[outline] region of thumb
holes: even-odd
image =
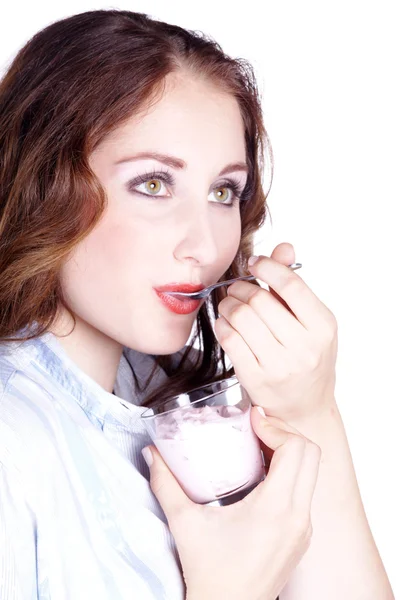
[[[271,258],[278,262],[287,266],[295,262],[295,253],[293,245],[289,243],[283,242],[276,246],[271,255]]]
[[[277,245],[271,254],[271,258],[283,265],[289,266],[295,262],[295,253],[294,248],[292,244],[283,242]],[[285,301],[281,298],[277,292],[270,287],[270,292],[291,314],[297,318],[292,310]]]
[[[193,503],[185,493],[180,485],[166,464],[155,446],[147,446],[142,450],[142,454],[150,470],[150,487],[160,504],[168,520],[173,519],[175,515],[181,512]]]

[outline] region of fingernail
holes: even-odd
[[[260,256],[251,256],[248,260],[248,266],[252,266],[258,261],[259,257]]]
[[[258,411],[263,418],[266,418],[265,412],[263,408],[260,406],[256,406],[257,411]]]
[[[141,450],[142,454],[145,461],[149,468],[152,465],[153,461],[153,456],[151,451],[149,447],[146,447]]]

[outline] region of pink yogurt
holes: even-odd
[[[154,442],[163,458],[190,498],[197,503],[206,503],[248,487],[262,480],[264,473],[264,464],[258,440],[252,429],[250,421],[250,405],[245,412],[235,406],[225,405],[183,408],[169,413],[158,415],[154,423],[156,427]]]

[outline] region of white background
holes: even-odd
[[[34,33],[51,22],[78,12],[99,8],[123,8],[147,13],[157,18],[212,35],[230,56],[247,58],[254,65],[262,93],[266,124],[275,153],[275,176],[269,200],[274,226],[267,225],[259,235],[258,253],[270,254],[276,243],[290,241],[296,249],[296,260],[303,263],[300,275],[334,313],[339,323],[339,355],[337,371],[337,400],[346,426],[367,515],[396,596],[400,597],[399,541],[400,533],[399,438],[399,348],[400,326],[398,309],[400,297],[398,249],[400,134],[400,94],[399,90],[400,36],[399,7],[397,1],[339,0],[332,2],[312,0],[249,0],[236,4],[232,1],[161,1],[150,0],[120,1],[115,4],[74,0],[52,3],[38,1],[9,3],[0,13],[0,65],[4,69],[15,53]]]

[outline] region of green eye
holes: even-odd
[[[160,181],[156,179],[153,179],[146,182],[145,181],[146,190],[152,194],[156,194],[160,191],[161,187],[161,185]]]
[[[229,201],[229,194],[227,193],[229,188],[227,187],[219,187],[214,190],[214,194],[215,192],[216,194],[217,199],[223,203],[225,203],[228,199]],[[220,193],[224,190],[225,190],[225,194],[222,192],[222,194]]]
[[[129,192],[141,195],[145,197],[151,197],[163,199],[172,197],[170,195],[164,196],[160,194],[164,185],[174,187],[175,183],[174,177],[167,171],[153,171],[138,176],[127,183],[127,188]],[[216,203],[227,207],[235,205],[243,199],[243,192],[239,183],[230,178],[222,182],[209,193],[212,193]],[[144,191],[139,191],[137,186],[144,185]]]

